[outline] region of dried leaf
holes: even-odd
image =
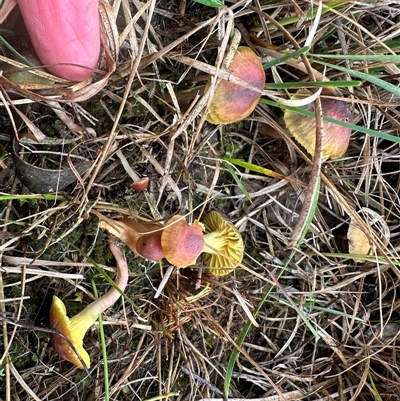
[[[372,231],[381,239],[383,244],[386,245],[390,242],[390,231],[386,222],[382,216],[373,210],[365,207],[360,210],[361,217],[365,220],[366,224],[371,227],[371,232],[367,233],[362,230],[357,222],[352,217],[349,227],[347,235],[349,242],[349,254],[366,255],[370,255],[376,253],[375,245],[369,240],[373,238]]]
[[[5,0],[0,9],[0,23],[4,22],[8,15],[17,3],[17,1],[15,0]]]
[[[365,255],[369,255],[371,251],[371,245],[368,236],[361,230],[353,218],[350,223],[347,235],[349,242],[349,253],[352,254]]]

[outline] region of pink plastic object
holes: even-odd
[[[100,53],[100,38],[99,5],[98,0],[17,0],[20,9],[34,48],[40,60],[49,72],[62,78],[73,81],[81,81],[90,77],[97,65]]]

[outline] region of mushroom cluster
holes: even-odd
[[[138,255],[150,260],[157,261],[164,258],[172,265],[182,268],[190,266],[195,264],[200,254],[204,253],[203,260],[205,264],[214,275],[221,276],[228,274],[243,261],[244,247],[242,237],[234,225],[227,220],[218,212],[212,211],[200,222],[196,220],[191,224],[187,223],[185,216],[177,215],[172,217],[163,225],[156,223],[146,223],[125,217],[119,220],[110,220],[103,217],[100,226],[126,243],[128,247]]]
[[[213,274],[219,276],[225,276],[242,262],[244,251],[243,240],[237,229],[218,212],[212,210],[201,223],[196,220],[193,224],[188,224],[184,216],[177,215],[170,218],[165,225],[153,222],[144,222],[125,217],[119,220],[110,220],[102,216],[101,227],[118,237],[133,251],[145,258],[152,260],[160,260],[165,257],[169,263],[181,268],[194,265],[200,254],[204,253],[203,260]],[[128,282],[128,268],[127,263],[120,250],[116,245],[110,243],[110,249],[117,262],[117,277],[115,282],[117,289],[113,287],[104,295],[93,302],[72,318],[68,317],[65,305],[58,297],[54,295],[50,311],[50,327],[53,331],[50,336],[53,347],[60,357],[72,363],[81,369],[90,367],[90,358],[83,346],[83,340],[86,333],[100,315],[117,301]]]

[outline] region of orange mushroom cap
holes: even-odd
[[[222,80],[218,85],[215,91],[206,119],[209,122],[215,124],[229,124],[243,119],[249,116],[255,108],[261,96],[260,92],[245,87],[227,80]],[[227,71],[229,73],[261,91],[264,89],[266,78],[262,63],[259,58],[252,49],[243,46],[239,46]]]
[[[202,250],[204,245],[203,227],[197,220],[191,225],[186,222],[184,216],[176,215],[169,219],[163,231],[162,230],[161,243],[165,257],[169,263],[178,267],[186,267],[194,264]]]

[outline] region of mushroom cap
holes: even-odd
[[[144,177],[130,184],[130,188],[137,191],[143,191],[148,187],[150,180],[150,178],[148,177]]]
[[[223,79],[218,85],[215,91],[206,119],[209,122],[215,124],[229,124],[244,119],[252,113],[261,97],[261,93],[244,87],[235,83]],[[261,91],[264,89],[266,78],[262,63],[259,58],[252,49],[244,46],[239,46],[227,71],[231,74]]]
[[[57,296],[53,296],[53,298],[50,310],[50,327],[57,330],[67,338],[75,348],[75,351],[66,340],[61,336],[55,333],[50,333],[50,339],[53,347],[60,357],[72,363],[82,370],[84,367],[81,361],[81,358],[88,369],[90,366],[90,358],[83,346],[83,338],[87,330],[86,326],[82,331],[79,325],[71,325],[71,321],[66,314],[66,309],[64,304]]]
[[[178,267],[186,267],[195,264],[197,258],[202,251],[204,244],[203,226],[196,220],[192,225],[188,224],[183,216],[175,215],[168,220],[164,229],[162,232],[161,243],[164,255],[168,262]]]
[[[162,230],[143,235],[138,238],[136,245],[137,253],[144,258],[154,261],[158,261],[164,258],[164,252],[161,243]]]
[[[211,211],[202,221],[205,227],[205,234],[204,238],[205,242],[203,259],[205,264],[208,266],[211,273],[218,276],[224,276],[230,272],[242,262],[244,253],[244,245],[241,235],[234,225],[227,220],[217,211]]]
[[[297,141],[313,156],[315,155],[316,123],[315,117],[310,117],[303,115],[291,110],[285,110],[284,115],[284,120],[287,128]],[[335,159],[341,157],[346,153],[349,143],[351,133],[351,129],[329,122],[323,121],[324,135],[324,139],[322,147],[322,154],[324,158],[330,158]],[[323,115],[329,117],[346,122],[352,122],[352,115],[349,105],[345,102],[335,99],[325,98],[321,98],[321,103]],[[312,95],[312,92],[306,89],[299,89],[293,97],[293,99],[300,99]],[[311,103],[303,107],[305,110],[314,111],[314,105]]]

